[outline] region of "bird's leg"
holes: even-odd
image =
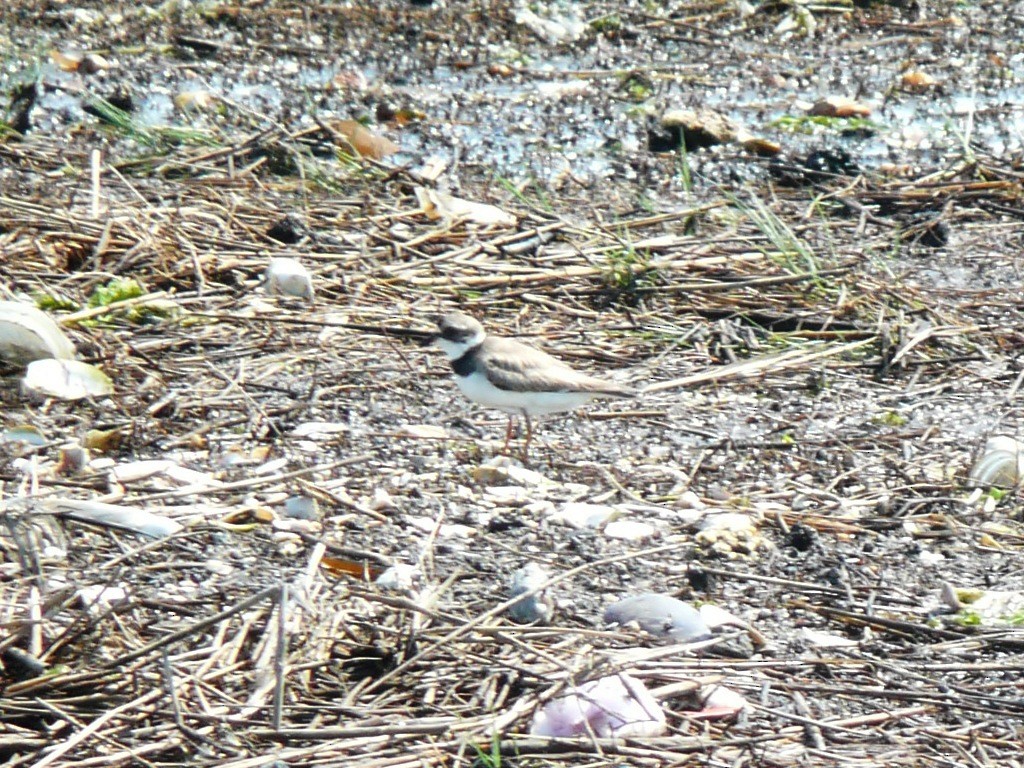
[[[528,451],[533,432],[532,423],[528,414],[524,411],[522,415],[526,425],[526,433],[523,447],[522,460],[524,465],[528,465]]]
[[[502,452],[507,455],[509,454],[509,448],[513,433],[514,414],[510,414],[508,420],[505,442]]]

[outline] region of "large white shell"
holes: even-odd
[[[53,319],[45,313],[33,306],[14,301],[0,301],[0,359],[16,365],[25,365],[37,360],[51,358],[71,360],[75,357],[75,349],[72,343]]]
[[[112,394],[114,390],[112,380],[97,367],[76,360],[40,359],[30,363],[22,380],[23,386],[29,390],[51,397],[55,397],[66,400],[75,400],[87,397],[97,397]]]
[[[1012,488],[1018,485],[1024,478],[1024,446],[1014,438],[1007,436],[994,436],[987,441],[983,452],[972,467],[969,474],[969,486],[974,487],[991,487]]]

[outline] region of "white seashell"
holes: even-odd
[[[987,441],[983,453],[970,469],[968,485],[972,487],[995,487],[1012,488],[1019,484],[1024,477],[1024,446],[1012,437],[1006,436],[994,436]]]
[[[657,533],[657,529],[654,525],[645,522],[628,520],[613,520],[606,525],[603,532],[607,538],[629,541],[639,541],[653,537]]]
[[[375,583],[382,588],[391,591],[406,591],[411,589],[422,574],[420,567],[402,563],[398,563],[388,568],[376,578]]]
[[[567,738],[594,735],[603,738],[657,736],[663,734],[667,729],[665,712],[641,681],[625,673],[620,673],[589,682],[570,690],[567,694],[550,700],[536,712],[530,730],[530,735]]]
[[[443,427],[438,425],[424,424],[407,424],[400,427],[396,433],[396,437],[405,437],[417,439],[445,439],[449,436],[447,430]]]
[[[319,534],[322,530],[322,525],[319,521],[296,519],[288,519],[286,520],[276,519],[271,523],[275,531],[302,534]]]
[[[558,511],[550,516],[549,520],[554,523],[558,523],[576,529],[596,529],[600,528],[620,514],[619,510],[611,506],[584,502],[566,502]]]
[[[375,488],[372,499],[369,503],[369,507],[375,511],[388,510],[396,509],[397,505],[395,501],[389,493],[384,488]]]
[[[838,648],[855,647],[859,645],[860,641],[853,639],[804,627],[796,633],[796,637],[811,646],[817,648]]]
[[[122,587],[97,584],[83,587],[79,589],[76,595],[89,614],[96,617],[111,609],[115,604],[125,602],[128,598],[128,592]]]
[[[49,397],[71,400],[109,395],[114,391],[113,382],[104,372],[95,366],[77,360],[48,358],[35,360],[28,365],[22,383],[25,388]]]
[[[13,301],[0,301],[0,358],[16,365],[24,365],[37,360],[53,358],[69,360],[75,358],[75,349],[72,343],[53,319],[47,314],[33,306]]]
[[[302,298],[312,302],[314,298],[314,292],[312,278],[307,269],[295,259],[284,257],[271,258],[265,274],[264,282],[267,293]]]
[[[498,506],[509,507],[516,507],[525,505],[531,500],[526,489],[519,486],[495,486],[484,489],[484,498],[489,502]]]
[[[165,472],[175,463],[169,460],[140,460],[119,465],[114,468],[111,473],[112,479],[118,483],[136,482]]]
[[[723,716],[735,714],[747,708],[748,704],[742,695],[733,690],[720,685],[711,685],[701,690],[703,708],[702,713],[706,716]]]

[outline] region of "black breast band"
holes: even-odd
[[[469,376],[477,370],[476,353],[480,345],[478,345],[467,350],[463,355],[456,359],[451,361],[451,366],[456,375],[461,376]]]

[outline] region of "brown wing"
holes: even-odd
[[[481,358],[485,360],[488,380],[497,388],[517,392],[529,391],[552,392],[584,392],[616,397],[633,397],[637,393],[628,387],[586,375],[575,370],[566,364],[542,351],[510,339],[489,337]]]

